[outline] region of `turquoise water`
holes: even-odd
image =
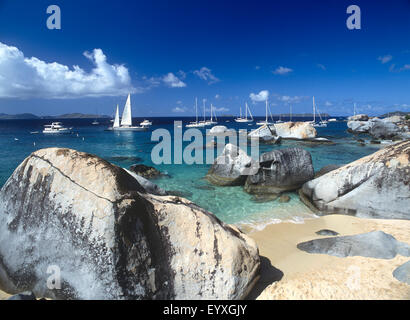
[[[73,128],[73,133],[66,135],[52,135],[48,136],[41,133],[42,126],[51,121],[45,120],[22,120],[0,121],[0,187],[4,184],[16,167],[32,152],[41,148],[54,147],[65,147],[95,154],[119,166],[126,168],[135,163],[141,163],[154,166],[168,175],[153,181],[165,189],[180,193],[185,197],[217,215],[222,220],[228,223],[243,224],[250,224],[254,226],[262,226],[266,223],[284,220],[300,221],[304,218],[312,217],[311,213],[298,199],[296,193],[289,193],[291,201],[283,204],[275,201],[261,203],[253,200],[252,196],[244,192],[241,187],[219,187],[209,184],[204,178],[211,165],[199,165],[154,165],[151,160],[151,150],[157,142],[151,142],[151,134],[154,129],[163,128],[173,132],[173,118],[155,118],[151,130],[146,132],[118,132],[104,131],[109,125],[109,120],[101,120],[99,126],[90,125],[93,120],[86,119],[76,120],[62,120],[65,126]],[[315,170],[319,170],[323,166],[329,164],[342,164],[350,162],[379,150],[377,145],[360,146],[354,142],[353,136],[346,132],[346,122],[329,123],[327,128],[317,128],[318,136],[326,137],[334,141],[335,145],[313,145],[295,141],[283,141],[281,145],[260,145],[260,153],[276,149],[297,146],[304,148],[311,153]],[[218,125],[224,125],[229,128],[254,130],[255,125],[237,124],[231,119],[225,118]],[[193,119],[183,119],[184,123]],[[36,130],[39,134],[30,134]],[[190,143],[186,142],[184,146]]]

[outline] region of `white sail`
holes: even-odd
[[[115,128],[120,127],[119,111],[119,107],[117,103],[117,106],[116,111],[115,118],[113,126]]]
[[[130,94],[129,94],[126,102],[122,116],[121,122],[121,126],[132,126],[132,118],[131,107],[131,103]]]
[[[249,114],[252,120],[253,120],[253,116],[249,108],[247,102],[246,104],[246,109],[248,113],[249,111]],[[246,120],[247,118],[247,113],[246,115]]]

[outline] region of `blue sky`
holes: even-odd
[[[380,1],[353,1],[335,0],[297,1],[293,0],[249,1],[176,1],[102,1],[86,0],[52,1],[0,0],[0,113],[16,113],[29,112],[40,115],[76,112],[112,114],[117,103],[123,105],[128,91],[133,92],[132,99],[135,116],[188,116],[194,114],[194,98],[207,99],[207,105],[212,102],[220,114],[237,114],[247,100],[255,116],[264,114],[264,103],[252,100],[249,94],[268,90],[272,113],[288,112],[290,102],[295,113],[311,112],[311,96],[315,96],[320,111],[336,115],[347,115],[353,113],[353,102],[357,103],[357,111],[374,115],[397,110],[410,111],[410,0]],[[361,7],[362,30],[349,30],[346,26],[346,9],[351,3]],[[46,9],[51,3],[61,7],[62,30],[48,30]]]

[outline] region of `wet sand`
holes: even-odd
[[[351,235],[380,230],[392,235],[399,241],[410,243],[410,221],[395,220],[364,219],[343,215],[331,215],[307,220],[300,224],[286,222],[269,225],[262,231],[248,232],[248,235],[255,239],[258,245],[262,259],[262,271],[261,280],[254,289],[249,298],[266,299],[410,299],[410,286],[395,279],[392,274],[393,270],[410,259],[399,255],[392,259],[380,259],[360,257],[339,258],[324,254],[309,254],[298,249],[296,244],[310,240],[329,237],[318,235],[314,232],[324,229],[329,229],[337,232],[341,235]]]

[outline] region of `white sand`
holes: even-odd
[[[316,235],[315,232],[324,229],[329,229],[337,232],[341,235],[350,235],[380,230],[392,235],[399,241],[410,243],[410,221],[394,220],[363,219],[341,215],[331,215],[323,217],[307,220],[302,224],[284,223],[269,225],[262,231],[249,232],[249,235],[256,240],[260,250],[260,255],[269,259],[272,266],[283,272],[283,278],[267,287],[269,281],[264,281],[255,289],[258,299],[410,299],[410,286],[400,282],[393,277],[392,272],[397,267],[410,259],[409,257],[397,256],[393,259],[381,259],[358,257],[339,258],[323,254],[310,254],[297,249],[296,244],[309,240],[327,237]],[[261,277],[267,277],[270,271],[266,271],[266,266]]]

